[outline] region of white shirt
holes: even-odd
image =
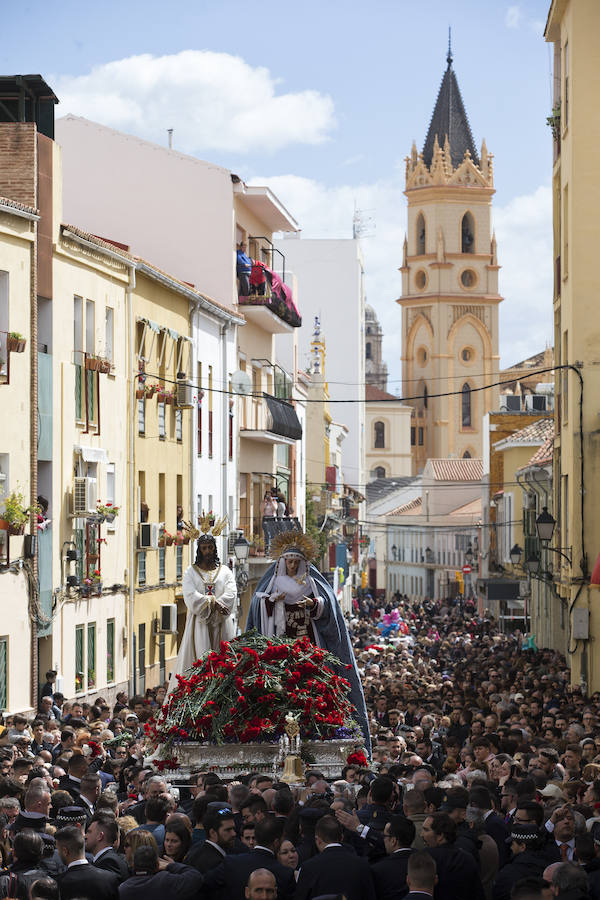
[[[67,869],[74,867],[83,865],[87,865],[89,864],[87,859],[86,858],[83,858],[72,861],[67,867]]]
[[[262,845],[255,845],[254,850],[262,850],[269,853],[273,856],[275,856],[274,852],[269,848],[266,847]]]
[[[223,856],[224,858],[226,855],[226,851],[216,843],[208,839],[205,839],[205,843],[210,845],[212,846],[220,852]],[[262,848],[265,849],[267,848]]]
[[[97,854],[93,856],[93,861],[94,863],[105,853],[112,848],[109,846],[106,847],[101,849]]]

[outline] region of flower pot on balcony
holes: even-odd
[[[86,369],[90,371],[99,371],[101,366],[102,360],[97,357],[91,356],[86,357]]]
[[[0,530],[7,531],[9,530],[10,526],[10,524],[8,520],[0,518]]]
[[[184,544],[182,545],[189,545],[190,541],[190,537],[186,535],[184,535],[182,543]]]
[[[165,545],[168,546],[172,546],[174,542],[174,539],[172,535],[167,535],[169,536],[165,536]]]
[[[136,399],[139,400],[144,399],[145,395],[145,390],[142,388],[138,389],[136,389]]]
[[[7,338],[7,348],[9,352],[20,353],[24,353],[26,346],[26,339],[20,338],[13,336],[9,335]]]
[[[100,367],[99,371],[104,374],[110,374],[112,367],[111,362],[105,358],[100,361]]]
[[[25,531],[26,523],[9,523],[8,533],[9,535],[18,536],[23,535]]]
[[[158,547],[163,549],[166,545],[166,540],[164,536],[160,536],[158,540]]]

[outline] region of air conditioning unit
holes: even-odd
[[[139,549],[157,549],[159,545],[159,540],[161,529],[161,523],[139,523],[138,545]]]
[[[543,395],[533,394],[525,396],[525,406],[528,411],[542,412],[547,410],[547,397]]]
[[[161,604],[160,611],[160,618],[156,620],[156,625],[158,633],[164,633],[177,634],[177,604]]]
[[[500,397],[500,411],[521,412],[521,397],[518,395],[505,394]]]
[[[72,499],[72,514],[74,517],[85,516],[96,512],[97,494],[97,482],[96,478],[80,476],[76,476],[74,479]]]
[[[194,394],[195,390],[193,385],[184,381],[178,381],[176,387],[176,408],[192,408],[194,405]]]

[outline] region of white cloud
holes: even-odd
[[[507,8],[505,19],[505,26],[511,29],[515,29],[519,28],[522,16],[520,8],[518,5],[512,5]]]
[[[394,302],[401,295],[401,277],[398,269],[402,261],[402,248],[406,226],[406,201],[403,194],[404,177],[399,172],[397,177],[366,184],[330,187],[313,180],[293,175],[253,179],[255,183],[268,184],[301,224],[304,237],[351,237],[354,208],[369,210],[376,227],[374,236],[363,238],[368,302],[375,308],[384,331],[384,357],[389,369],[389,388],[394,392],[401,384],[401,308]],[[506,366],[543,349],[552,339],[552,226],[551,189],[541,185],[530,194],[515,198],[505,205],[493,209],[500,266],[500,292],[505,298],[500,307],[500,344],[501,366]]]
[[[134,56],[94,67],[88,75],[54,77],[57,93],[61,100],[61,112],[80,115],[161,143],[165,141],[167,128],[174,127],[174,146],[186,152],[217,150],[242,153],[252,151],[274,152],[292,144],[318,144],[326,140],[335,125],[334,104],[330,96],[310,89],[292,93],[281,92],[279,82],[266,67],[253,67],[237,56],[203,50],[187,50],[176,54],[157,57],[149,54]]]

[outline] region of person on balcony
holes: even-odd
[[[247,246],[243,240],[237,244],[236,259],[236,272],[239,282],[239,296],[248,296],[250,293],[250,276],[252,268],[252,259],[246,254]]]
[[[278,559],[269,568],[259,583],[252,600],[247,622],[247,631],[253,628],[269,637],[308,637],[311,642],[335,655],[347,668],[341,673],[351,684],[350,699],[356,710],[356,719],[362,730],[366,746],[370,754],[370,738],[364,696],[348,632],[341,608],[330,584],[311,562],[317,552],[315,542],[301,531],[293,530],[276,534],[271,543],[271,553]]]
[[[200,516],[200,531],[189,523],[184,533],[194,540],[198,540],[196,560],[194,564],[186,569],[182,581],[183,598],[188,611],[183,637],[169,685],[169,693],[177,687],[176,675],[184,673],[197,659],[210,650],[219,650],[221,641],[227,641],[235,637],[237,629],[237,590],[234,576],[230,569],[219,562],[215,537],[222,533],[226,520],[213,520],[208,516]]]

